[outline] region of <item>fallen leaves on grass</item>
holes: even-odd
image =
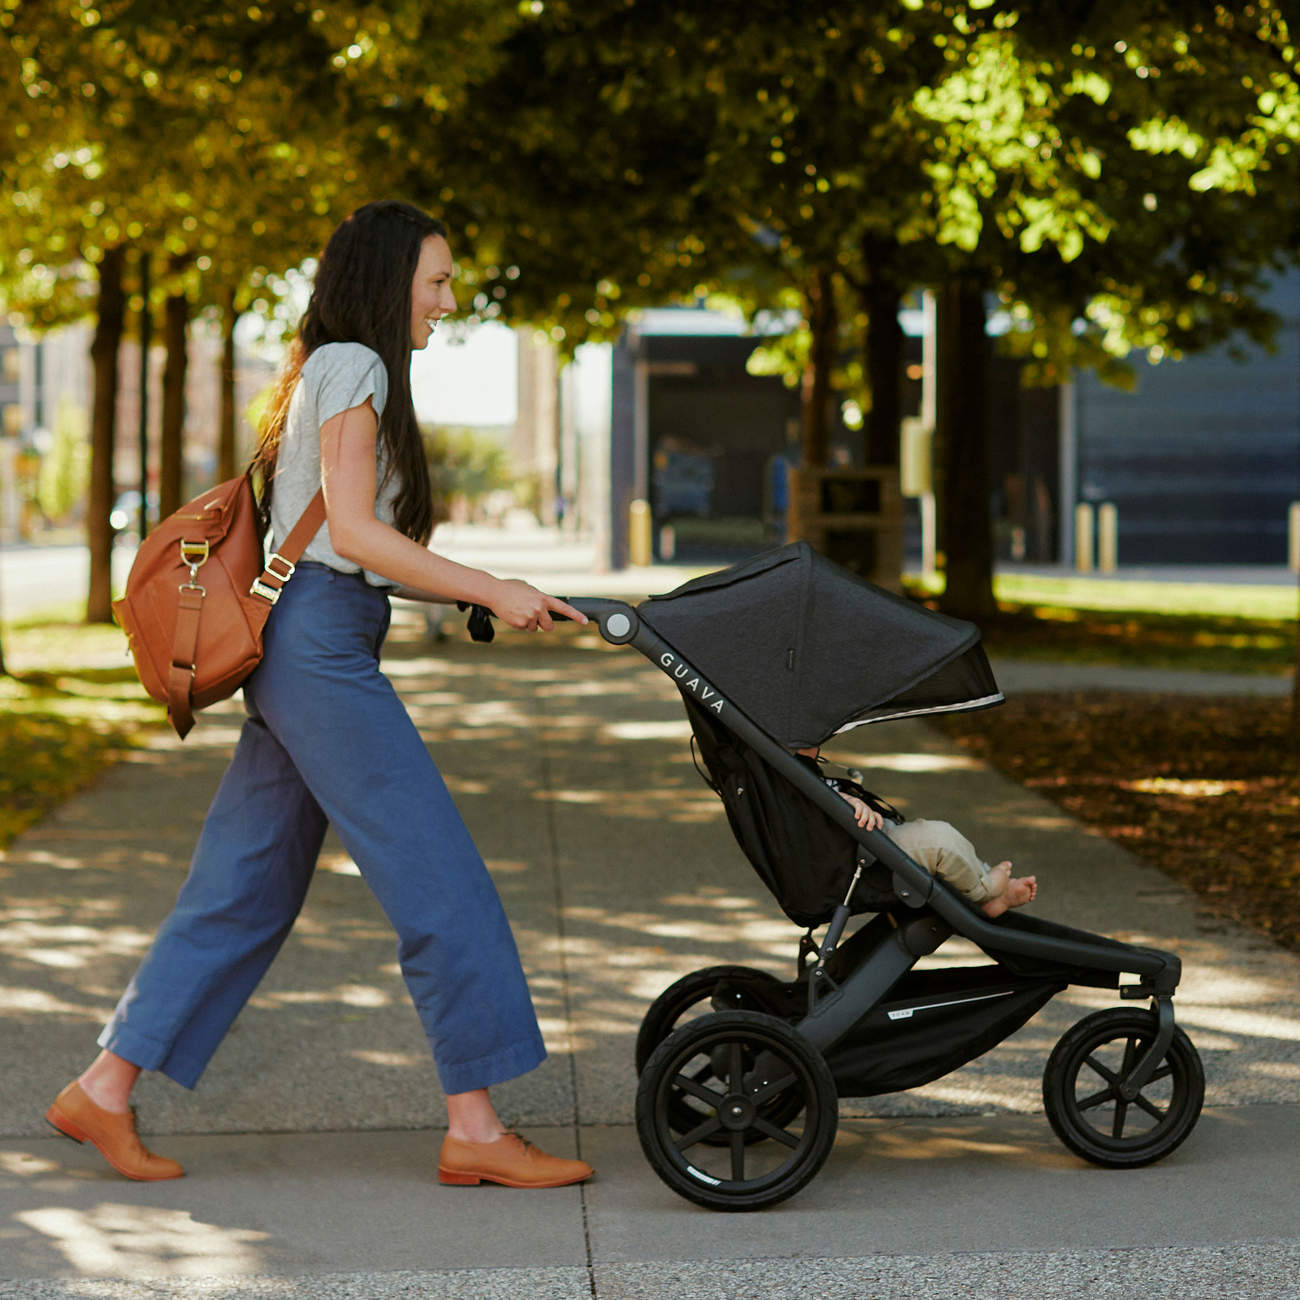
[[[0,679],[0,833],[0,849],[93,778],[135,744],[140,727],[161,725],[165,713],[144,695],[130,670],[71,669],[57,673],[35,672]]]
[[[0,717],[0,848],[9,843],[13,838],[88,781],[130,744],[126,736],[113,727],[96,728],[85,720],[41,713],[10,713]]]
[[[1287,749],[1287,708],[1277,700],[1250,698],[1217,699],[1123,694],[1026,694],[996,710],[949,717],[944,725],[966,748],[1196,891],[1215,910],[1253,927],[1292,948],[1300,949],[1300,761]]]

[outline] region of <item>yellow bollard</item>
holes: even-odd
[[[1098,509],[1098,568],[1101,573],[1114,574],[1117,568],[1118,552],[1118,516],[1117,507],[1112,503],[1103,503]]]
[[[1094,509],[1089,503],[1078,503],[1075,512],[1075,558],[1076,568],[1079,573],[1091,573],[1094,567]]]
[[[629,558],[631,566],[640,567],[647,567],[653,562],[652,537],[652,518],[650,504],[641,498],[632,502],[629,509]]]

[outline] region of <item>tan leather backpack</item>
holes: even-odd
[[[268,616],[295,570],[295,565],[326,517],[323,495],[319,490],[276,554],[265,561],[261,527],[249,474],[211,488],[160,523],[141,545],[129,573],[124,596],[113,604],[114,614],[127,636],[141,683],[152,698],[167,705],[169,719],[182,740],[194,725],[194,711],[231,696],[262,659],[262,634]]]

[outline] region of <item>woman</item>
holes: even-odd
[[[328,824],[332,824],[398,932],[401,969],[435,1056],[450,1115],[438,1173],[443,1182],[543,1188],[581,1181],[593,1172],[584,1162],[553,1158],[502,1128],[487,1088],[535,1068],[546,1055],[512,935],[488,873],[415,727],[378,665],[393,593],[417,599],[482,604],[513,628],[552,630],[552,612],[585,622],[576,610],[520,581],[503,581],[435,555],[426,546],[433,524],[429,479],[409,386],[410,351],[425,348],[438,320],[454,310],[451,255],[442,224],[406,203],[376,202],[359,209],[334,232],[322,255],[310,302],[279,380],[259,449],[274,543],[281,543],[322,485],[327,515],[267,623],[263,659],[243,688],[248,720],[202,831],[186,884],[99,1040],[103,1052],[56,1100],[46,1116],[63,1134],[92,1142],[120,1173],[143,1181],[179,1177],[183,1168],[143,1148],[127,1100],[141,1070],[158,1070],[191,1089],[287,936],[301,907]]]

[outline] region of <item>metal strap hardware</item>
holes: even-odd
[[[205,590],[196,583],[197,570],[208,560],[210,553],[210,545],[208,541],[190,542],[181,539],[179,545],[182,561],[189,569],[189,582],[181,585],[179,590],[197,590],[204,594]]]
[[[271,555],[266,563],[265,571],[283,582],[287,582],[296,571],[296,565],[277,552]],[[278,561],[287,568],[288,572],[283,574],[277,572],[273,566]]]
[[[250,594],[259,596],[265,599],[273,606],[277,603],[281,593],[282,588],[276,588],[262,582],[260,577],[255,580],[250,588]]]

